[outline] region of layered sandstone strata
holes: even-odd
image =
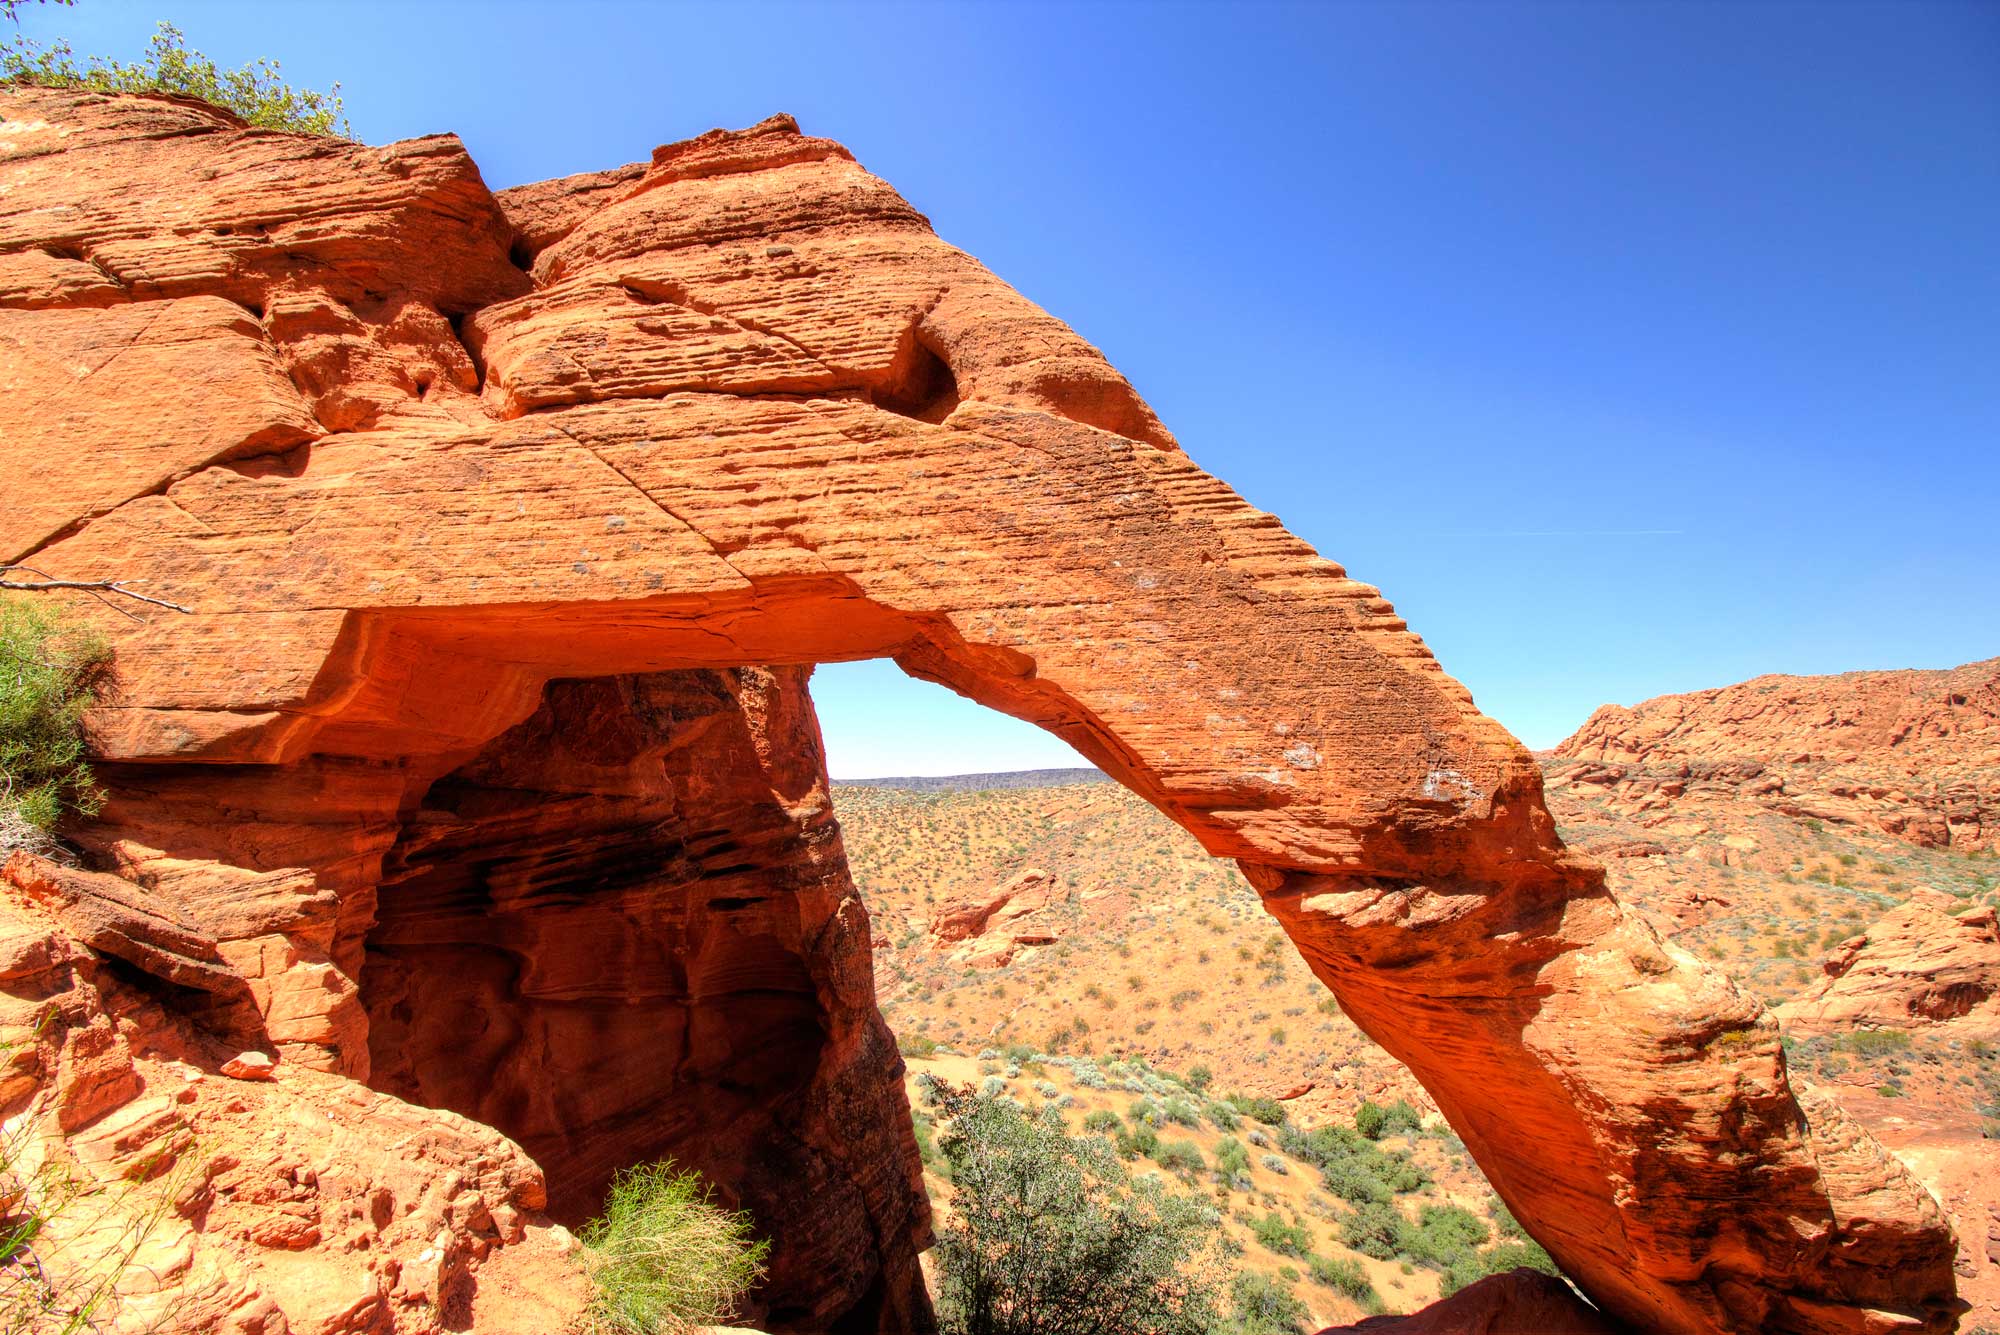
[[[1580,762],[1563,770],[1566,781],[1607,789],[1619,807],[1632,811],[1661,810],[1685,792],[1710,792],[1754,801],[1783,813],[1876,829],[1927,847],[1979,850],[2000,847],[2000,658],[1949,669],[1860,672],[1818,677],[1768,675],[1727,687],[1654,698],[1633,707],[1605,705],[1554,750],[1555,757]]]
[[[1921,1029],[1939,1026],[1946,1032],[1984,1040],[2000,1039],[2000,930],[1993,907],[1979,906],[1953,914],[1945,910],[1949,899],[1940,895],[1921,895],[1887,913],[1863,933],[1840,943],[1822,962],[1822,980],[1774,1012],[1791,1033],[1839,1033],[1857,1028]]]
[[[1474,706],[1384,600],[1198,469],[1098,351],[947,244],[886,184],[783,118],[661,149],[651,164],[489,195],[452,138],[373,148],[249,131],[213,110],[155,99],[10,91],[0,211],[0,468],[33,499],[0,527],[0,554],[64,579],[122,577],[195,612],[105,620],[124,680],[96,725],[112,800],[83,841],[210,936],[251,992],[254,1033],[296,1063],[391,1084],[544,1134],[519,1049],[574,1057],[560,1023],[578,968],[548,913],[573,907],[585,933],[626,909],[632,937],[675,963],[606,951],[604,988],[687,1020],[734,984],[679,975],[718,957],[777,992],[744,1041],[818,1007],[817,1071],[845,1072],[857,1107],[883,1107],[894,1057],[866,1070],[868,1019],[840,1013],[841,971],[867,979],[859,906],[824,915],[841,877],[788,867],[825,829],[798,767],[720,790],[724,824],[676,808],[658,842],[581,849],[514,809],[574,793],[566,736],[617,732],[644,691],[549,683],[675,674],[669,693],[751,670],[875,656],[1053,731],[1243,869],[1348,1012],[1422,1078],[1516,1214],[1602,1307],[1651,1330],[1941,1331],[1951,1319],[1951,1239],[1934,1201],[1830,1107],[1802,1107],[1760,1006],[1617,904],[1595,865],[1557,840],[1532,757]],[[437,995],[520,1038],[436,1051],[469,1069],[424,1075],[394,1062],[395,953],[421,947],[510,962]],[[709,1098],[735,1029],[665,1088],[639,1079],[591,1106],[673,1144],[673,1091]],[[667,845],[736,839],[741,819],[773,841],[729,876],[771,900],[739,909],[703,900]],[[662,754],[736,755],[757,727],[722,708],[703,732],[639,721]],[[891,1285],[922,1236],[920,1206],[853,1245]],[[592,820],[667,799],[617,763],[593,762]],[[885,1329],[922,1318],[915,1286],[860,1295],[836,1329]],[[841,1171],[888,1189],[905,1136],[868,1124]],[[537,908],[541,838],[578,859],[579,886]],[[613,1028],[589,1069],[628,1071],[654,1054]],[[772,925],[764,944],[703,953],[739,911]],[[771,1126],[811,1126],[812,1102],[760,1087]],[[475,887],[461,870],[491,840],[503,873]],[[776,1209],[807,1218],[827,1196],[809,1179]],[[526,1101],[482,1103],[481,1071]]]

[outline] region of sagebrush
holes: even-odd
[[[255,127],[343,138],[352,136],[337,82],[326,92],[294,88],[283,81],[277,60],[260,59],[235,70],[226,70],[201,52],[189,49],[179,28],[162,21],[152,37],[146,57],[132,64],[93,55],[79,65],[73,48],[61,38],[44,45],[20,35],[0,44],[0,81],[38,86],[85,88],[108,93],[156,92],[192,97],[233,112]]]

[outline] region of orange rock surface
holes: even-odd
[[[1199,470],[1098,351],[946,243],[884,182],[783,118],[661,149],[650,165],[491,196],[450,137],[375,148],[247,130],[222,113],[166,99],[1,91],[0,300],[19,346],[63,340],[0,401],[0,476],[35,499],[0,554],[64,579],[119,577],[195,611],[127,621],[94,609],[116,646],[121,691],[93,720],[111,801],[77,837],[96,858],[201,930],[250,992],[250,1033],[293,1065],[367,1081],[379,1016],[370,954],[398,942],[397,867],[437,818],[425,805],[475,779],[566,680],[776,668],[875,655],[1051,730],[1244,869],[1265,903],[1357,1022],[1419,1075],[1521,1220],[1606,1311],[1660,1332],[1942,1330],[1951,1322],[1953,1241],[1935,1202],[1865,1134],[1795,1098],[1773,1027],[1727,979],[1657,938],[1553,832],[1534,759],[1471,703],[1384,599]],[[923,1320],[921,1291],[892,1292],[911,1234],[852,1239],[881,1279],[837,1317],[773,1299],[769,1329],[887,1330]],[[674,932],[671,907],[614,943],[579,910],[614,979],[643,977],[617,951],[731,961]],[[748,857],[730,865],[809,926],[839,881],[799,885],[796,864]],[[586,884],[483,929],[546,942],[577,896],[622,893],[609,865]],[[689,744],[721,757],[740,728],[764,737],[748,700]],[[855,928],[818,958],[867,987],[866,929]],[[552,753],[507,777],[523,794],[577,781]],[[888,1055],[843,1087],[865,1109],[892,1097]],[[780,807],[801,802],[791,766],[744,780]],[[780,988],[835,1033],[827,983]],[[145,356],[134,307],[187,334]],[[691,846],[738,836],[682,807]],[[817,818],[803,807],[765,829],[803,839]],[[779,1101],[772,1126],[813,1126],[814,1108]],[[827,1194],[813,1178],[790,1185],[801,1219]],[[229,385],[233,420],[183,384]],[[897,1180],[896,1167],[850,1162],[848,1182]],[[538,1005],[512,1014],[570,1054]],[[41,404],[88,403],[71,433]],[[609,806],[641,797],[612,764]],[[712,902],[693,921],[720,932],[733,909]],[[907,1138],[881,1126],[875,1154],[892,1159]],[[741,954],[754,978],[786,945]],[[531,996],[517,979],[482,996]]]
[[[1872,827],[1927,847],[2000,848],[2000,658],[1946,670],[1856,672],[1824,677],[1764,676],[1729,687],[1658,697],[1635,706],[1605,705],[1554,750],[1557,757],[1595,763],[1571,780],[1611,788],[1629,810],[1655,809],[1691,789],[1748,797],[1787,814]]]
[[[1580,1301],[1562,1281],[1529,1269],[1482,1278],[1454,1295],[1411,1315],[1370,1317],[1350,1325],[1325,1329],[1319,1335],[1622,1335],[1618,1326]]]
[[[1970,1038],[2000,1039],[2000,932],[1993,907],[1981,906],[1952,915],[1934,904],[1914,900],[1890,911],[1861,935],[1844,942],[1821,963],[1825,978],[1774,1012],[1789,1031],[1804,1033],[1838,1032],[1858,1028],[1909,1028],[1936,1025]]]

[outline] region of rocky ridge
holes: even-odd
[[[1827,677],[1763,676],[1733,686],[1655,698],[1631,707],[1605,705],[1553,751],[1557,758],[1576,761],[1568,781],[1609,789],[1620,808],[1637,813],[1662,808],[1690,789],[1748,797],[1784,814],[1870,826],[1926,847],[1992,849],[2000,844],[2000,657],[1947,670],[1856,672]]]

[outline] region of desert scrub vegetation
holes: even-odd
[[[44,45],[19,35],[0,43],[0,82],[58,88],[80,88],[109,93],[155,92],[192,97],[234,113],[254,127],[349,139],[351,132],[337,82],[326,92],[293,88],[282,80],[278,61],[263,58],[234,71],[220,68],[214,60],[186,46],[184,35],[173,24],[161,22],[143,59],[132,64],[93,55],[79,65],[73,48],[61,38]]]
[[[625,1169],[613,1181],[603,1214],[579,1231],[595,1293],[582,1321],[586,1335],[677,1335],[731,1320],[743,1295],[762,1277],[769,1243],[754,1238],[750,1216],[718,1207],[700,1176],[667,1160]]]
[[[54,847],[54,829],[67,814],[93,815],[100,800],[86,759],[82,715],[108,679],[110,653],[102,637],[56,605],[28,596],[0,597],[0,855],[17,848],[46,853]]]
[[[938,1232],[938,1311],[946,1335],[1047,1335],[1086,1330],[1107,1335],[1208,1335],[1219,1319],[1210,1263],[1220,1219],[1207,1204],[1167,1191],[1156,1177],[1128,1178],[1111,1149],[1097,1136],[1072,1137],[1054,1113],[1030,1114],[1000,1098],[960,1094],[946,1098],[952,1125],[940,1139],[955,1191],[952,1214]]]

